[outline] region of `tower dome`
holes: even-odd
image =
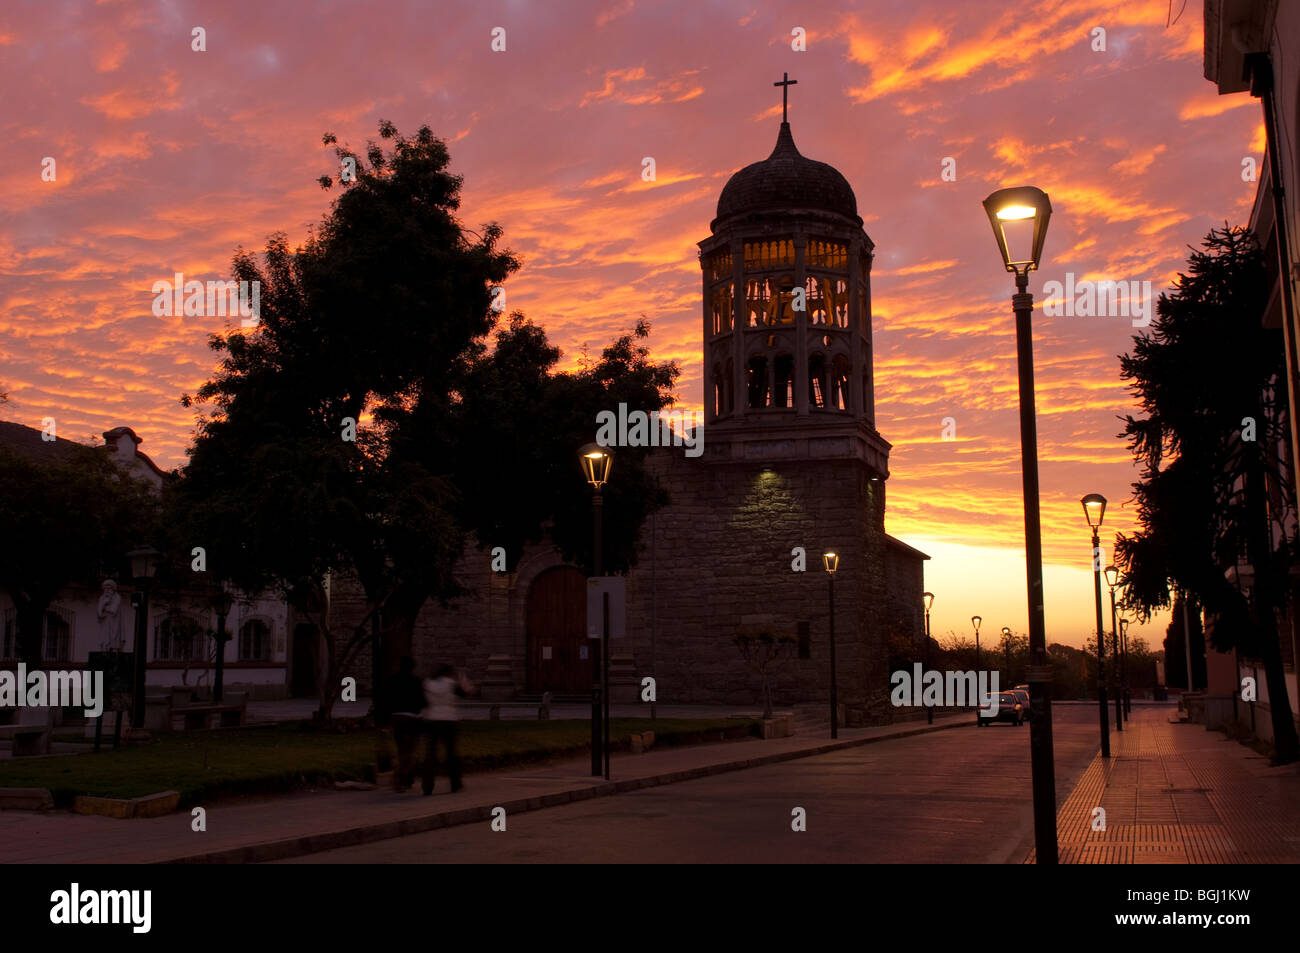
[[[772,154],[733,173],[721,192],[709,236],[700,242],[706,425],[711,439],[710,462],[768,461],[857,458],[877,480],[887,477],[889,445],[875,430],[870,284],[873,243],[864,230],[853,189],[845,177],[831,165],[804,157],[796,148],[788,121],[782,121]],[[794,85],[787,75],[778,86]]]
[[[845,177],[831,165],[805,157],[796,148],[788,122],[782,122],[775,147],[767,159],[750,164],[733,174],[722,191],[718,201],[715,228],[733,217],[764,211],[791,210],[821,211],[841,216],[860,226],[862,221],[857,212],[854,192]]]

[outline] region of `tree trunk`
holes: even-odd
[[[1280,650],[1276,610],[1279,604],[1273,585],[1272,523],[1264,490],[1263,469],[1259,464],[1256,448],[1256,455],[1246,479],[1247,506],[1246,518],[1250,526],[1248,548],[1255,571],[1255,615],[1258,621],[1261,657],[1264,664],[1274,739],[1275,763],[1279,765],[1293,763],[1300,759],[1300,743],[1291,709]]]
[[[318,638],[324,649],[325,663],[322,667],[318,662],[317,669],[318,682],[317,689],[319,705],[315,719],[322,724],[329,724],[332,717],[332,708],[341,689],[340,680],[337,669],[337,655],[332,632],[322,626],[317,626]]]
[[[382,671],[385,677],[396,672],[398,660],[405,656],[414,657],[414,625],[423,606],[428,600],[427,592],[421,587],[403,582],[392,594],[384,605],[384,628],[382,662]]]

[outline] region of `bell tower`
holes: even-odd
[[[870,286],[873,243],[864,231],[852,187],[833,166],[804,157],[795,146],[789,122],[783,119],[772,155],[735,172],[722,191],[709,237],[699,243],[703,280],[703,323],[707,457],[722,462],[856,457],[867,465],[875,479],[887,477],[889,444],[875,431]],[[782,80],[783,98],[794,81]]]

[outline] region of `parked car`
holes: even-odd
[[[1022,706],[1013,691],[998,692],[998,706],[996,714],[990,716],[986,712],[987,706],[981,707],[977,713],[977,723],[981,728],[995,721],[1006,721],[1016,726],[1020,726],[1024,719]]]
[[[1027,721],[1030,719],[1032,710],[1030,697],[1026,686],[1018,686],[1011,690],[1022,706],[1022,718]]]

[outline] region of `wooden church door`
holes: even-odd
[[[529,590],[526,613],[527,685],[530,692],[537,693],[548,691],[566,694],[588,694],[592,687],[594,646],[586,640],[586,580],[582,572],[572,567],[557,567],[545,571],[534,580]]]

